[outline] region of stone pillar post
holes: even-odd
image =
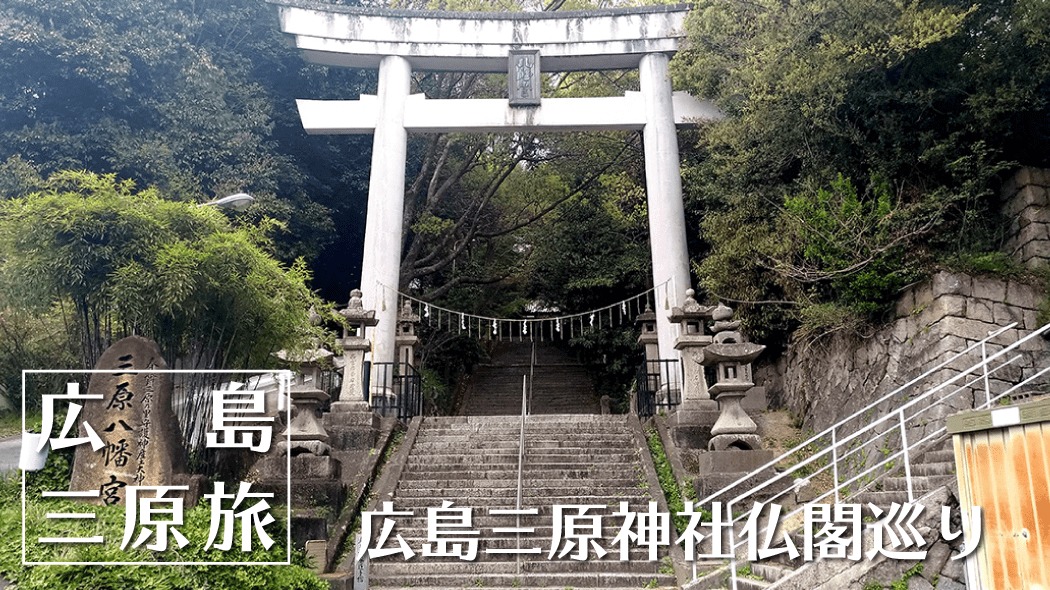
[[[680,356],[674,348],[676,333],[666,314],[680,303],[681,293],[691,284],[690,277],[678,149],[668,65],[669,57],[664,54],[646,54],[639,64],[640,88],[643,97],[646,122],[643,131],[650,242],[654,285],[659,286],[656,295],[656,309],[660,357],[667,359],[676,359]]]
[[[379,326],[370,330],[371,358],[372,362],[392,362],[396,360],[397,292],[400,271],[407,146],[407,132],[404,126],[404,106],[410,90],[411,66],[407,60],[398,56],[386,56],[380,63],[377,97],[378,113],[373,143],[361,284],[366,293],[365,307],[376,312]]]

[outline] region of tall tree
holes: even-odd
[[[353,234],[349,216],[359,210],[363,195],[360,177],[362,144],[346,138],[305,141],[292,100],[307,90],[324,97],[358,93],[369,75],[308,66],[281,40],[274,7],[261,0],[170,2],[111,0],[80,0],[56,4],[32,0],[12,0],[0,8],[0,162],[16,156],[44,174],[67,168],[111,171],[144,185],[159,186],[170,198],[200,200],[246,189],[259,199],[246,219],[252,222],[266,216],[282,221],[285,228],[276,234],[282,255],[288,262],[300,255],[314,257],[339,233]]]
[[[782,330],[800,320],[839,323],[847,316],[877,319],[898,289],[947,259],[996,249],[1003,233],[995,198],[1002,175],[1017,165],[1046,165],[1050,160],[1050,49],[1046,32],[1050,9],[1044,2],[1025,0],[972,4],[968,2],[847,0],[796,2],[728,0],[699,2],[689,20],[689,49],[674,59],[677,83],[697,94],[715,99],[728,116],[705,130],[687,174],[694,207],[706,210],[701,232],[709,248],[697,262],[704,284],[713,295],[741,300],[754,328]]]

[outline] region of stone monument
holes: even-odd
[[[89,444],[77,445],[70,487],[74,491],[99,490],[101,502],[105,504],[124,504],[126,486],[152,486],[189,485],[189,478],[184,474],[182,436],[171,405],[173,385],[170,373],[131,372],[138,370],[162,370],[168,368],[156,343],[141,336],[129,336],[115,343],[104,351],[95,368],[107,372],[92,374],[88,388],[88,396],[99,395],[103,398],[78,402],[83,406],[79,420],[92,426],[105,446],[96,453]]]

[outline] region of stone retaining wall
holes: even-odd
[[[1010,236],[1005,245],[1005,251],[1022,264],[1029,268],[1035,268],[1046,264],[1050,259],[1050,170],[1023,168],[1004,184],[1001,193],[1003,201],[1003,213],[1011,219]]]
[[[801,420],[805,429],[820,431],[896,389],[988,335],[992,331],[1016,322],[1017,326],[1003,334],[1002,341],[1011,342],[1038,327],[1038,311],[1046,298],[1041,288],[1022,282],[941,272],[927,282],[908,289],[896,306],[896,319],[867,338],[837,333],[807,347],[795,345],[773,363],[760,366],[755,371],[756,384],[765,386],[774,405],[785,407]],[[980,348],[881,404],[876,411],[857,417],[855,427],[861,427],[873,418],[900,407],[910,399],[958,374],[962,370],[980,361]],[[1050,344],[1041,337],[1023,347],[1023,359],[989,379],[991,394],[998,394],[1050,361]],[[983,379],[948,403],[936,408],[907,436],[923,436],[928,432],[927,423],[941,427],[940,418],[984,402]],[[989,346],[990,355],[1002,346]],[[853,431],[848,426],[840,434]]]

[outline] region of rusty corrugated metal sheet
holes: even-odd
[[[983,509],[982,544],[975,554],[975,561],[980,580],[979,588],[986,590],[1050,590],[1050,422],[1029,422],[1001,428],[955,433],[954,443],[959,482],[960,502],[966,513],[971,506],[979,506]]]

